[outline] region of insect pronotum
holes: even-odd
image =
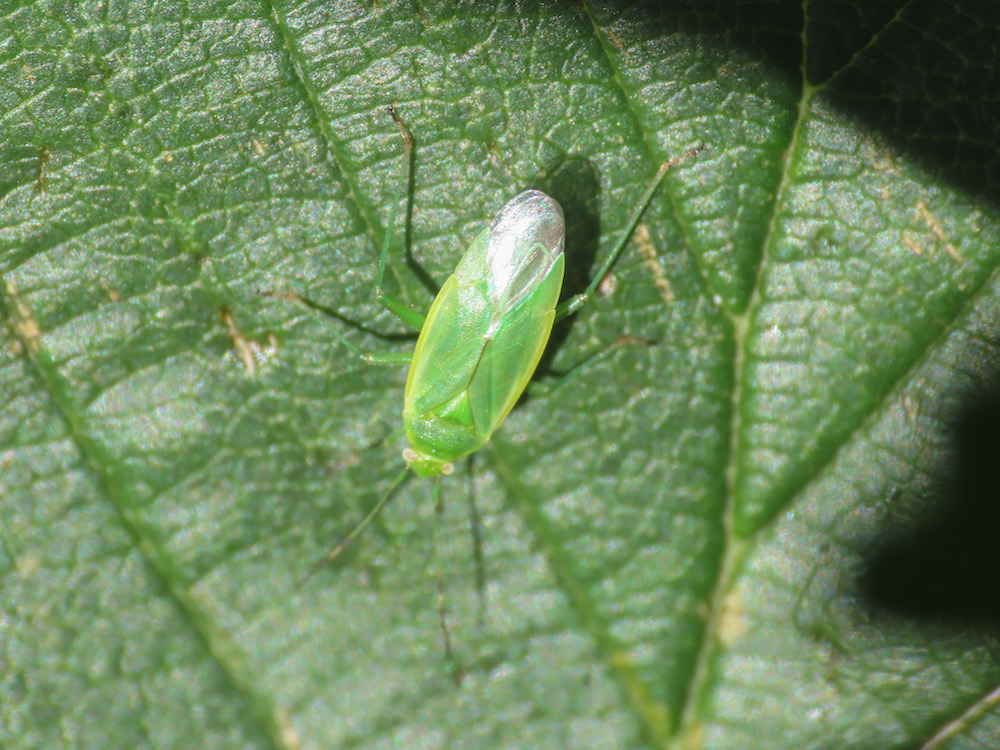
[[[452,473],[456,461],[484,447],[512,409],[534,373],[554,323],[580,309],[589,300],[622,251],[669,168],[705,149],[703,143],[682,156],[662,164],[614,247],[583,292],[559,303],[565,267],[563,210],[555,200],[539,190],[526,190],[508,201],[472,243],[438,293],[425,316],[382,288],[397,211],[407,183],[404,179],[392,205],[378,264],[374,295],[386,309],[420,332],[412,357],[365,353],[343,338],[343,343],[366,362],[410,364],[404,395],[403,422],[409,444],[402,454],[406,464],[385,494],[312,570],[333,560],[358,537],[384,509],[396,491],[410,475],[439,479]],[[407,169],[414,142],[392,106],[388,109],[405,140]],[[439,501],[437,480],[434,500]]]

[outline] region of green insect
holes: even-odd
[[[624,232],[585,290],[559,304],[564,272],[564,216],[558,202],[539,190],[528,190],[507,201],[490,224],[473,241],[424,316],[382,289],[392,233],[405,182],[394,200],[379,260],[374,292],[377,300],[390,312],[419,331],[405,386],[403,421],[409,445],[402,453],[406,465],[383,496],[313,570],[333,560],[371,524],[410,475],[435,479],[435,501],[439,500],[437,480],[452,473],[456,461],[484,447],[518,400],[536,369],[555,322],[579,310],[589,299],[618,258],[665,174],[679,159],[663,164],[641,199]],[[365,361],[376,363],[404,363],[399,354],[375,355],[363,352],[343,338],[343,343]],[[406,143],[406,164],[413,146],[409,131],[393,109],[388,108]],[[681,158],[693,156],[704,148],[704,143]]]

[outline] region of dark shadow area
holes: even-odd
[[[863,594],[872,610],[936,621],[947,621],[963,624],[1000,626],[1000,391],[994,390],[966,406],[956,420],[954,440],[955,450],[952,481],[939,492],[941,504],[916,522],[916,527],[901,531],[872,552],[868,569],[860,582]]]
[[[865,51],[855,63],[834,79],[829,91],[831,100],[839,108],[857,115],[862,125],[884,134],[892,144],[924,165],[930,172],[972,196],[982,196],[995,203],[1000,196],[1000,172],[997,167],[1000,126],[1000,5],[961,0],[953,5],[919,2],[907,3],[900,22],[892,23],[876,45]],[[817,66],[810,65],[811,76]]]
[[[810,84],[828,87],[825,95],[837,108],[856,117],[861,126],[880,132],[892,145],[959,190],[997,202],[1000,193],[1000,3],[969,0],[941,4],[932,0],[874,0],[860,4],[822,0],[809,3],[805,37],[808,42],[807,73]],[[736,48],[775,70],[785,70],[793,81],[801,79],[803,3],[780,0],[741,1],[737,0],[675,0],[637,5],[612,4],[607,13],[623,24],[630,21],[652,41],[676,32],[699,35],[709,51],[717,44],[722,60]]]

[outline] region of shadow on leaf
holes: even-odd
[[[916,529],[888,541],[871,555],[869,569],[860,583],[873,609],[926,619],[1000,625],[1000,504],[997,491],[1000,480],[1000,394],[995,391],[965,408],[956,423],[954,482],[943,507],[929,514]]]

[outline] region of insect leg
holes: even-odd
[[[352,345],[347,345],[351,350],[364,361],[370,364],[381,365],[406,365],[411,361],[412,357],[411,353],[407,352],[395,352],[377,353],[365,352],[356,348]]]
[[[438,596],[438,617],[446,659],[449,667],[449,671],[456,686],[460,686],[464,675],[464,671],[455,656],[447,620],[447,609],[445,593],[441,573],[437,548],[435,543],[434,548],[434,574],[436,581]],[[440,477],[434,479],[433,490],[433,499],[437,521],[436,525],[440,524],[443,512],[443,504],[440,487]]]
[[[385,339],[395,339],[398,335],[392,334],[383,334],[370,329],[350,319],[333,309],[302,296],[292,293],[280,293],[263,291],[259,293],[265,296],[282,298],[299,303],[311,309],[315,310],[344,324],[373,336]],[[388,352],[378,353],[368,352],[358,347],[338,330],[333,330],[334,334],[343,345],[360,359],[371,364],[394,365],[404,365],[409,363],[412,357],[410,352]]]
[[[386,309],[412,328],[419,330],[423,327],[425,316],[408,305],[401,299],[384,291],[383,284],[391,240],[397,218],[398,208],[410,183],[412,168],[413,139],[407,128],[392,106],[388,106],[388,110],[404,139],[405,150],[403,176],[393,200],[378,263],[378,268],[373,291],[375,297]]]
[[[646,339],[633,336],[624,335],[613,341],[586,355],[580,360],[565,369],[551,370],[546,374],[552,376],[553,380],[548,382],[541,380],[533,381],[531,385],[531,396],[547,397],[559,390],[574,383],[578,374],[585,373],[588,369],[619,349],[626,346],[636,346],[653,347],[661,342],[657,339]]]
[[[556,321],[560,320],[576,311],[590,300],[591,296],[619,257],[664,177],[671,168],[681,162],[696,155],[707,147],[703,143],[685,154],[663,164],[641,198],[638,207],[633,213],[625,229],[614,248],[599,270],[595,274],[591,282],[583,292],[566,300],[556,307]]]
[[[456,686],[460,686],[464,675],[461,667],[455,658],[447,623],[447,610],[444,589],[440,570],[435,569],[435,575],[438,592],[438,612],[439,624],[442,634],[446,658],[449,664],[449,670]]]
[[[316,563],[312,567],[299,584],[305,583],[323,567],[332,562],[373,522],[384,509],[397,491],[412,474],[408,466],[398,475],[385,495],[366,514],[333,548],[330,552]]]
[[[482,522],[476,501],[474,483],[474,470],[475,454],[469,456],[466,463],[467,469],[467,496],[469,507],[470,526],[478,605],[477,622],[480,628],[484,627],[486,607],[486,576],[482,534]]]

